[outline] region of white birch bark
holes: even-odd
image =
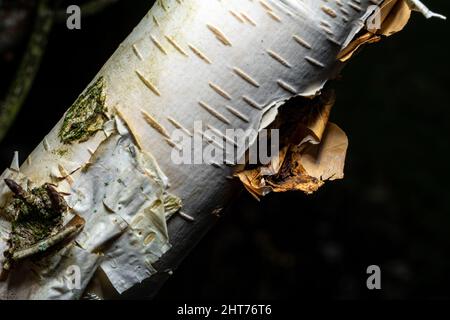
[[[10,177],[26,185],[37,186],[47,182],[56,183],[59,191],[69,193],[66,199],[72,210],[87,220],[84,230],[75,240],[75,244],[54,255],[51,262],[42,264],[32,261],[24,263],[0,284],[0,298],[65,299],[79,298],[97,267],[103,271],[116,290],[122,293],[155,273],[155,266],[161,271],[174,267],[214,221],[214,216],[228,204],[236,189],[236,182],[229,180],[234,168],[223,165],[177,165],[170,159],[174,144],[170,134],[175,129],[181,129],[188,135],[202,134],[194,130],[194,121],[202,121],[204,130],[212,128],[224,134],[226,129],[235,128],[258,131],[273,122],[280,104],[295,96],[312,97],[319,94],[325,83],[336,75],[343,65],[335,58],[363,27],[365,21],[384,0],[160,0],[149,12],[100,71],[93,82],[103,77],[108,121],[101,130],[84,142],[64,144],[59,136],[62,119],[19,169],[17,163],[1,177]],[[182,211],[196,220],[190,222],[177,216],[165,222],[171,212],[162,204],[169,193],[182,199]],[[81,266],[82,287],[74,290],[67,287],[66,270],[71,265]],[[4,248],[10,225],[4,218],[0,223],[0,249]],[[5,205],[11,194],[1,180],[0,206]]]

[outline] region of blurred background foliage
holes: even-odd
[[[450,298],[450,290],[449,129],[449,23],[436,20],[427,21],[416,13],[403,32],[367,48],[354,57],[334,85],[337,90],[337,102],[331,118],[347,132],[350,141],[345,180],[328,184],[316,194],[309,196],[297,193],[273,194],[258,202],[245,193],[175,272],[158,295],[156,299],[232,299],[337,298],[341,299],[366,298]],[[82,30],[69,32],[64,22],[56,22],[51,30],[39,70],[16,120],[0,145],[0,168],[9,166],[14,151],[19,150],[22,161],[44,137],[151,6],[152,0],[121,1],[105,6],[82,19]],[[32,32],[37,1],[0,0],[0,98],[5,96],[27,47],[27,40]],[[366,289],[366,268],[373,264],[380,265],[382,272],[382,290],[375,292]],[[427,1],[434,10],[450,16],[450,1]],[[50,4],[64,9],[65,0]]]

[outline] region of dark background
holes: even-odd
[[[329,183],[315,195],[309,196],[298,193],[273,194],[258,202],[245,193],[182,264],[158,295],[156,299],[233,299],[340,298],[450,298],[450,270],[449,149],[448,145],[449,131],[449,23],[438,20],[429,21],[415,13],[411,22],[403,32],[369,47],[353,58],[342,74],[342,80],[335,83],[338,99],[331,118],[348,133],[350,142],[345,180]],[[95,16],[83,18],[81,31],[69,31],[64,24],[57,24],[51,34],[42,65],[32,90],[13,127],[0,145],[0,169],[9,166],[14,150],[19,150],[22,161],[43,138],[151,6],[152,1],[126,1],[122,0]],[[4,95],[24,48],[24,41],[17,41],[17,45],[0,52],[0,93]],[[382,290],[375,292],[366,289],[366,268],[373,264],[380,265],[382,272]],[[437,11],[450,16],[450,2],[428,0],[427,4]]]

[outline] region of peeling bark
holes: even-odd
[[[32,185],[55,183],[72,210],[86,220],[85,228],[75,240],[71,257],[59,252],[52,259],[60,258],[58,266],[40,268],[52,277],[37,289],[32,279],[18,280],[14,275],[0,285],[0,296],[36,298],[79,298],[84,291],[92,295],[111,297],[108,285],[120,293],[127,292],[146,279],[146,296],[154,295],[166,276],[173,270],[214,223],[236,194],[237,182],[229,178],[240,168],[214,163],[195,165],[175,165],[171,159],[171,154],[178,143],[170,138],[173,130],[180,129],[188,136],[203,135],[207,127],[223,133],[229,128],[258,131],[271,125],[277,117],[279,109],[287,101],[300,97],[307,99],[319,96],[328,81],[336,77],[344,64],[338,57],[365,29],[365,21],[386,1],[250,0],[207,1],[201,0],[159,0],[106,64],[88,87],[103,79],[105,121],[100,131],[96,126],[88,136],[66,143],[59,132],[64,128],[65,136],[82,123],[76,121],[67,127],[62,119],[21,167],[8,170],[1,176]],[[83,287],[75,291],[65,287],[63,266],[79,263],[82,258],[87,261],[81,268]],[[0,220],[0,247],[9,230],[9,221]],[[9,202],[9,194],[0,181],[0,208]],[[308,167],[319,176],[323,174],[311,160]],[[194,130],[196,121],[202,121],[204,128],[199,132]],[[30,262],[20,268],[37,268]],[[26,287],[23,281],[30,281]]]

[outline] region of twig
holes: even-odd
[[[48,0],[42,0],[39,4],[33,30],[29,40],[28,45],[14,79],[6,95],[4,102],[0,104],[0,141],[2,140],[13,123],[25,100],[32,86],[41,62],[47,44],[48,36],[52,28],[54,20],[54,14],[50,7]]]
[[[12,261],[18,261],[48,250],[54,247],[58,244],[68,239],[73,237],[77,234],[83,229],[85,222],[81,217],[75,216],[64,228],[57,233],[27,248],[14,252],[12,256]]]

